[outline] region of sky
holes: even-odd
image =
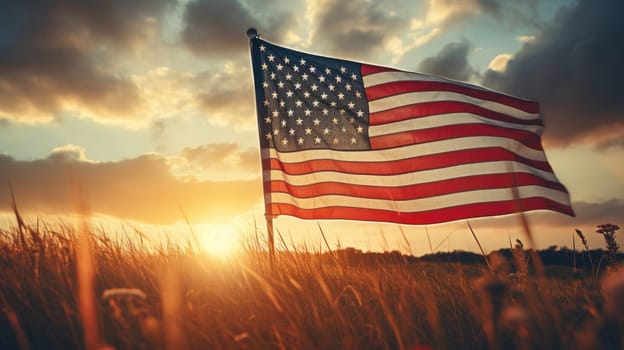
[[[594,227],[607,222],[623,225],[624,209],[624,68],[624,3],[620,0],[406,0],[386,1],[294,0],[290,1],[216,0],[51,0],[0,2],[0,213],[5,213],[2,225],[10,225],[11,188],[21,211],[30,217],[62,218],[78,214],[77,197],[87,203],[92,218],[115,229],[125,225],[174,236],[193,230],[207,247],[225,248],[257,230],[264,231],[260,162],[247,28],[254,25],[265,40],[302,51],[448,77],[540,102],[545,128],[543,143],[554,172],[570,192],[576,218],[549,212],[532,212],[528,217],[539,248],[554,245],[571,247],[575,227],[584,231],[593,249],[603,245]],[[419,255],[436,250],[477,249],[464,221],[424,227],[347,221],[307,221],[279,216],[274,222],[282,245],[320,247],[323,232],[332,248],[350,246],[365,250],[399,250]],[[525,237],[517,215],[470,220],[486,250],[509,247],[509,241]]]

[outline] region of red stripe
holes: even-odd
[[[442,114],[459,113],[468,113],[494,120],[524,125],[534,125],[543,126],[541,118],[528,120],[515,118],[508,115],[486,109],[482,107],[463,102],[453,101],[439,101],[437,102],[428,102],[409,105],[393,109],[370,114],[370,125],[379,125],[399,121]]]
[[[496,147],[485,148],[462,150],[422,156],[386,162],[365,162],[343,161],[328,159],[322,159],[293,163],[283,163],[278,159],[272,158],[263,160],[263,169],[278,170],[290,175],[299,175],[323,171],[333,171],[343,173],[375,175],[388,175],[401,174],[418,171],[435,169],[464,164],[505,160],[518,162],[548,172],[553,172],[548,162],[528,159],[505,149]]]
[[[361,75],[364,76],[380,72],[393,71],[398,71],[398,70],[386,67],[367,65],[362,63],[361,68]]]
[[[407,200],[425,198],[441,195],[475,190],[501,188],[510,188],[516,186],[537,185],[559,191],[566,192],[565,188],[560,184],[550,182],[531,174],[523,173],[504,173],[498,174],[478,175],[404,186],[396,187],[388,187],[356,185],[334,182],[325,182],[302,186],[291,185],[281,180],[275,180],[268,183],[268,189],[272,192],[288,193],[297,198],[310,198],[325,195],[341,195],[366,198],[390,200]]]
[[[423,225],[463,219],[516,213],[521,210],[525,211],[543,209],[551,210],[574,216],[572,209],[568,206],[540,197],[533,197],[524,199],[473,204],[413,213],[405,213],[383,210],[354,208],[348,207],[329,207],[314,209],[301,209],[290,204],[271,203],[269,210],[272,215],[289,215],[304,219],[340,219],[373,221]]]
[[[412,92],[430,91],[453,92],[476,98],[495,102],[510,106],[524,111],[528,113],[539,113],[539,104],[535,102],[523,100],[491,91],[487,91],[469,87],[464,85],[449,83],[451,82],[423,81],[397,81],[365,88],[367,96],[370,101],[390,96]]]
[[[543,150],[539,136],[531,132],[523,130],[505,128],[497,126],[484,124],[459,124],[421,130],[417,130],[379,136],[370,137],[370,141],[371,149],[377,150],[397,147],[456,138],[474,136],[495,136],[513,139],[531,148],[538,150]]]

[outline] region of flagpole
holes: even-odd
[[[265,216],[267,228],[268,249],[269,251],[270,263],[272,267],[274,266],[275,256],[274,233],[273,224],[273,220],[275,216],[271,213],[267,205],[266,190],[265,193]],[[250,42],[250,50],[251,48],[251,41],[255,38],[259,37],[257,29],[253,27],[249,27],[246,32]],[[262,152],[262,147],[260,144],[261,154]],[[252,54],[252,61],[253,59],[253,52]]]

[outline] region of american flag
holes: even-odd
[[[344,219],[415,224],[428,224],[539,209],[546,209],[573,215],[568,192],[555,176],[542,148],[540,137],[543,127],[538,104],[476,86],[443,78],[300,52],[278,46],[256,37],[251,40],[251,49],[262,160],[266,215],[271,216],[288,215],[306,219]]]

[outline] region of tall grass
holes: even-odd
[[[60,224],[27,223],[18,216],[18,226],[0,229],[0,349],[80,349],[84,348],[147,349],[367,349],[537,349],[618,348],[622,347],[624,272],[614,267],[601,288],[588,279],[545,278],[538,283],[531,275],[521,279],[509,278],[510,273],[516,271],[515,264],[500,257],[488,256],[491,272],[480,265],[429,263],[407,263],[408,259],[387,260],[382,264],[372,259],[355,259],[343,250],[327,254],[307,249],[278,252],[273,263],[257,239],[251,239],[243,253],[231,260],[223,261],[205,254],[196,245],[148,247],[144,240],[111,240],[106,232]],[[90,269],[85,270],[81,256],[86,249],[92,257]],[[84,293],[97,296],[85,306]],[[81,282],[80,273],[86,273],[92,284]],[[94,320],[84,316],[84,308],[91,310]]]

